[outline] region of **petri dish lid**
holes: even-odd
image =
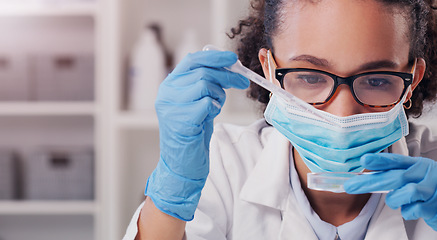
[[[307,184],[308,188],[315,190],[324,191],[328,191],[336,193],[341,193],[345,192],[344,187],[344,183],[349,179],[357,175],[367,174],[371,174],[374,172],[321,172],[317,173],[307,173]]]

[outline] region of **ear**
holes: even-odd
[[[270,78],[270,74],[269,69],[268,62],[267,58],[268,50],[264,48],[261,48],[258,55],[259,59],[260,62],[265,76],[267,80],[272,81]]]
[[[274,72],[272,73],[269,72],[271,71],[275,71],[275,65],[277,65],[273,63],[274,59],[272,58],[270,54],[270,60],[271,62],[269,63],[269,54],[268,50],[264,48],[263,48],[259,50],[259,52],[258,56],[262,67],[264,75],[266,78],[268,80],[278,86],[280,86],[280,82],[275,79],[271,79],[272,77],[270,76],[275,76]],[[270,68],[269,65],[270,64]]]
[[[418,58],[416,61],[416,66],[414,72],[413,81],[411,86],[411,90],[407,93],[407,100],[410,99],[415,88],[416,88],[423,78],[425,73],[426,67],[426,63],[424,59],[422,58]]]

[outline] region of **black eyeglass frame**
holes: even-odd
[[[364,106],[372,107],[377,108],[381,108],[390,107],[395,105],[400,102],[405,93],[407,89],[412,83],[413,78],[413,74],[409,73],[389,71],[379,71],[367,72],[343,78],[334,74],[324,71],[315,69],[303,68],[276,68],[275,73],[276,78],[280,83],[281,87],[285,90],[284,85],[284,78],[287,73],[292,72],[312,72],[324,74],[330,77],[334,80],[334,85],[332,90],[328,97],[325,101],[321,102],[313,103],[308,104],[315,105],[321,105],[328,102],[334,95],[337,90],[338,86],[344,84],[348,85],[355,100],[360,104]],[[387,105],[372,105],[366,104],[360,101],[356,95],[353,87],[353,83],[357,78],[368,75],[372,75],[374,74],[380,74],[391,75],[401,77],[404,81],[404,88],[399,98],[395,103]]]

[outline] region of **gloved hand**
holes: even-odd
[[[404,219],[409,220],[423,218],[428,225],[437,231],[437,162],[428,158],[412,157],[387,153],[380,153],[378,154],[366,154],[361,159],[361,164],[367,169],[379,172],[373,174],[356,176],[347,181],[344,186],[347,193],[354,194],[358,194],[379,191],[391,190],[386,197],[386,204],[393,209],[401,208],[401,212]]]
[[[149,178],[146,186],[145,195],[151,198],[157,208],[167,214],[185,221],[192,220],[204,185],[209,171],[209,144],[213,129],[213,120],[220,112],[225,100],[224,88],[232,88],[244,89],[249,86],[249,80],[241,75],[228,71],[223,68],[233,65],[237,60],[237,55],[231,52],[211,51],[204,51],[191,54],[184,58],[160,86],[155,106],[159,122],[160,142],[160,159],[156,168]]]

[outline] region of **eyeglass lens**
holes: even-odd
[[[386,74],[371,74],[361,76],[355,79],[353,83],[353,88],[354,94],[359,101],[364,104],[379,106],[393,104],[397,102],[400,98],[404,88],[404,80],[398,76]],[[322,103],[326,101],[336,89],[335,89],[335,80],[330,76],[322,73],[307,71],[300,71],[298,72],[288,72],[284,77],[283,81],[284,89],[301,99],[309,103]]]

